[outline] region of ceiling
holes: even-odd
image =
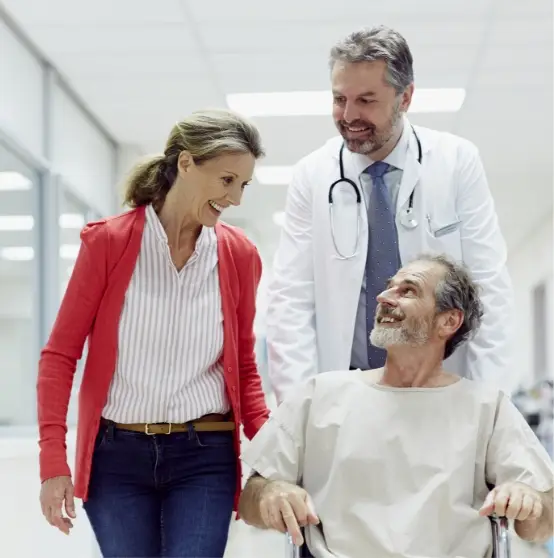
[[[553,119],[552,0],[388,0],[349,0],[347,10],[334,0],[281,0],[273,4],[256,0],[93,0],[0,0],[31,40],[48,57],[119,142],[137,145],[142,152],[160,152],[172,123],[195,109],[225,105],[226,94],[234,93],[329,89],[327,58],[332,43],[356,28],[381,23],[397,29],[407,38],[414,56],[416,87],[463,87],[468,92],[462,109],[458,113],[413,115],[412,122],[463,135],[476,143],[480,148],[505,234],[512,250],[522,243],[540,220],[552,212],[552,125]],[[263,165],[291,165],[336,133],[330,116],[256,118],[268,153]],[[230,218],[247,227],[252,235],[268,245],[274,244],[278,228],[270,217],[285,204],[286,186],[252,185],[241,207],[232,211]]]

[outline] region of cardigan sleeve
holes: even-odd
[[[269,411],[267,407],[261,381],[256,362],[255,347],[254,322],[256,311],[256,298],[262,271],[262,263],[258,251],[254,246],[250,244],[249,257],[240,270],[240,297],[237,311],[238,315],[238,352],[240,383],[240,401],[242,412],[242,419],[245,435],[250,439],[254,436],[269,417]]]
[[[41,353],[38,373],[37,394],[40,454],[39,458],[41,482],[49,478],[71,474],[67,461],[66,443],[68,406],[77,362],[82,356],[84,345],[92,326],[106,287],[107,277],[108,230],[103,221],[85,226],[81,234],[81,245],[75,266],[48,341]]]

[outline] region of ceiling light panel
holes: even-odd
[[[231,94],[227,96],[227,103],[230,109],[250,117],[287,116],[322,116],[331,114],[332,104],[332,95],[330,91],[298,91],[291,92],[247,93]],[[415,89],[409,113],[433,113],[456,112],[460,110],[465,98],[465,89],[459,88],[438,88],[434,89]]]

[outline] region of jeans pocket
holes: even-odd
[[[217,448],[223,448],[227,447],[232,448],[234,447],[234,439],[232,431],[201,431],[196,433],[196,437],[199,446]]]
[[[95,439],[94,450],[98,450],[102,449],[105,445],[107,441],[108,435],[108,428],[105,424],[101,424],[98,431]]]

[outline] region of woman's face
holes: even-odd
[[[188,209],[191,214],[191,218],[203,226],[211,227],[215,225],[223,211],[230,206],[236,206],[240,205],[244,189],[252,179],[255,163],[255,157],[250,153],[229,153],[200,164],[196,164],[188,152],[184,151],[179,155],[178,164],[179,178],[187,200]]]

